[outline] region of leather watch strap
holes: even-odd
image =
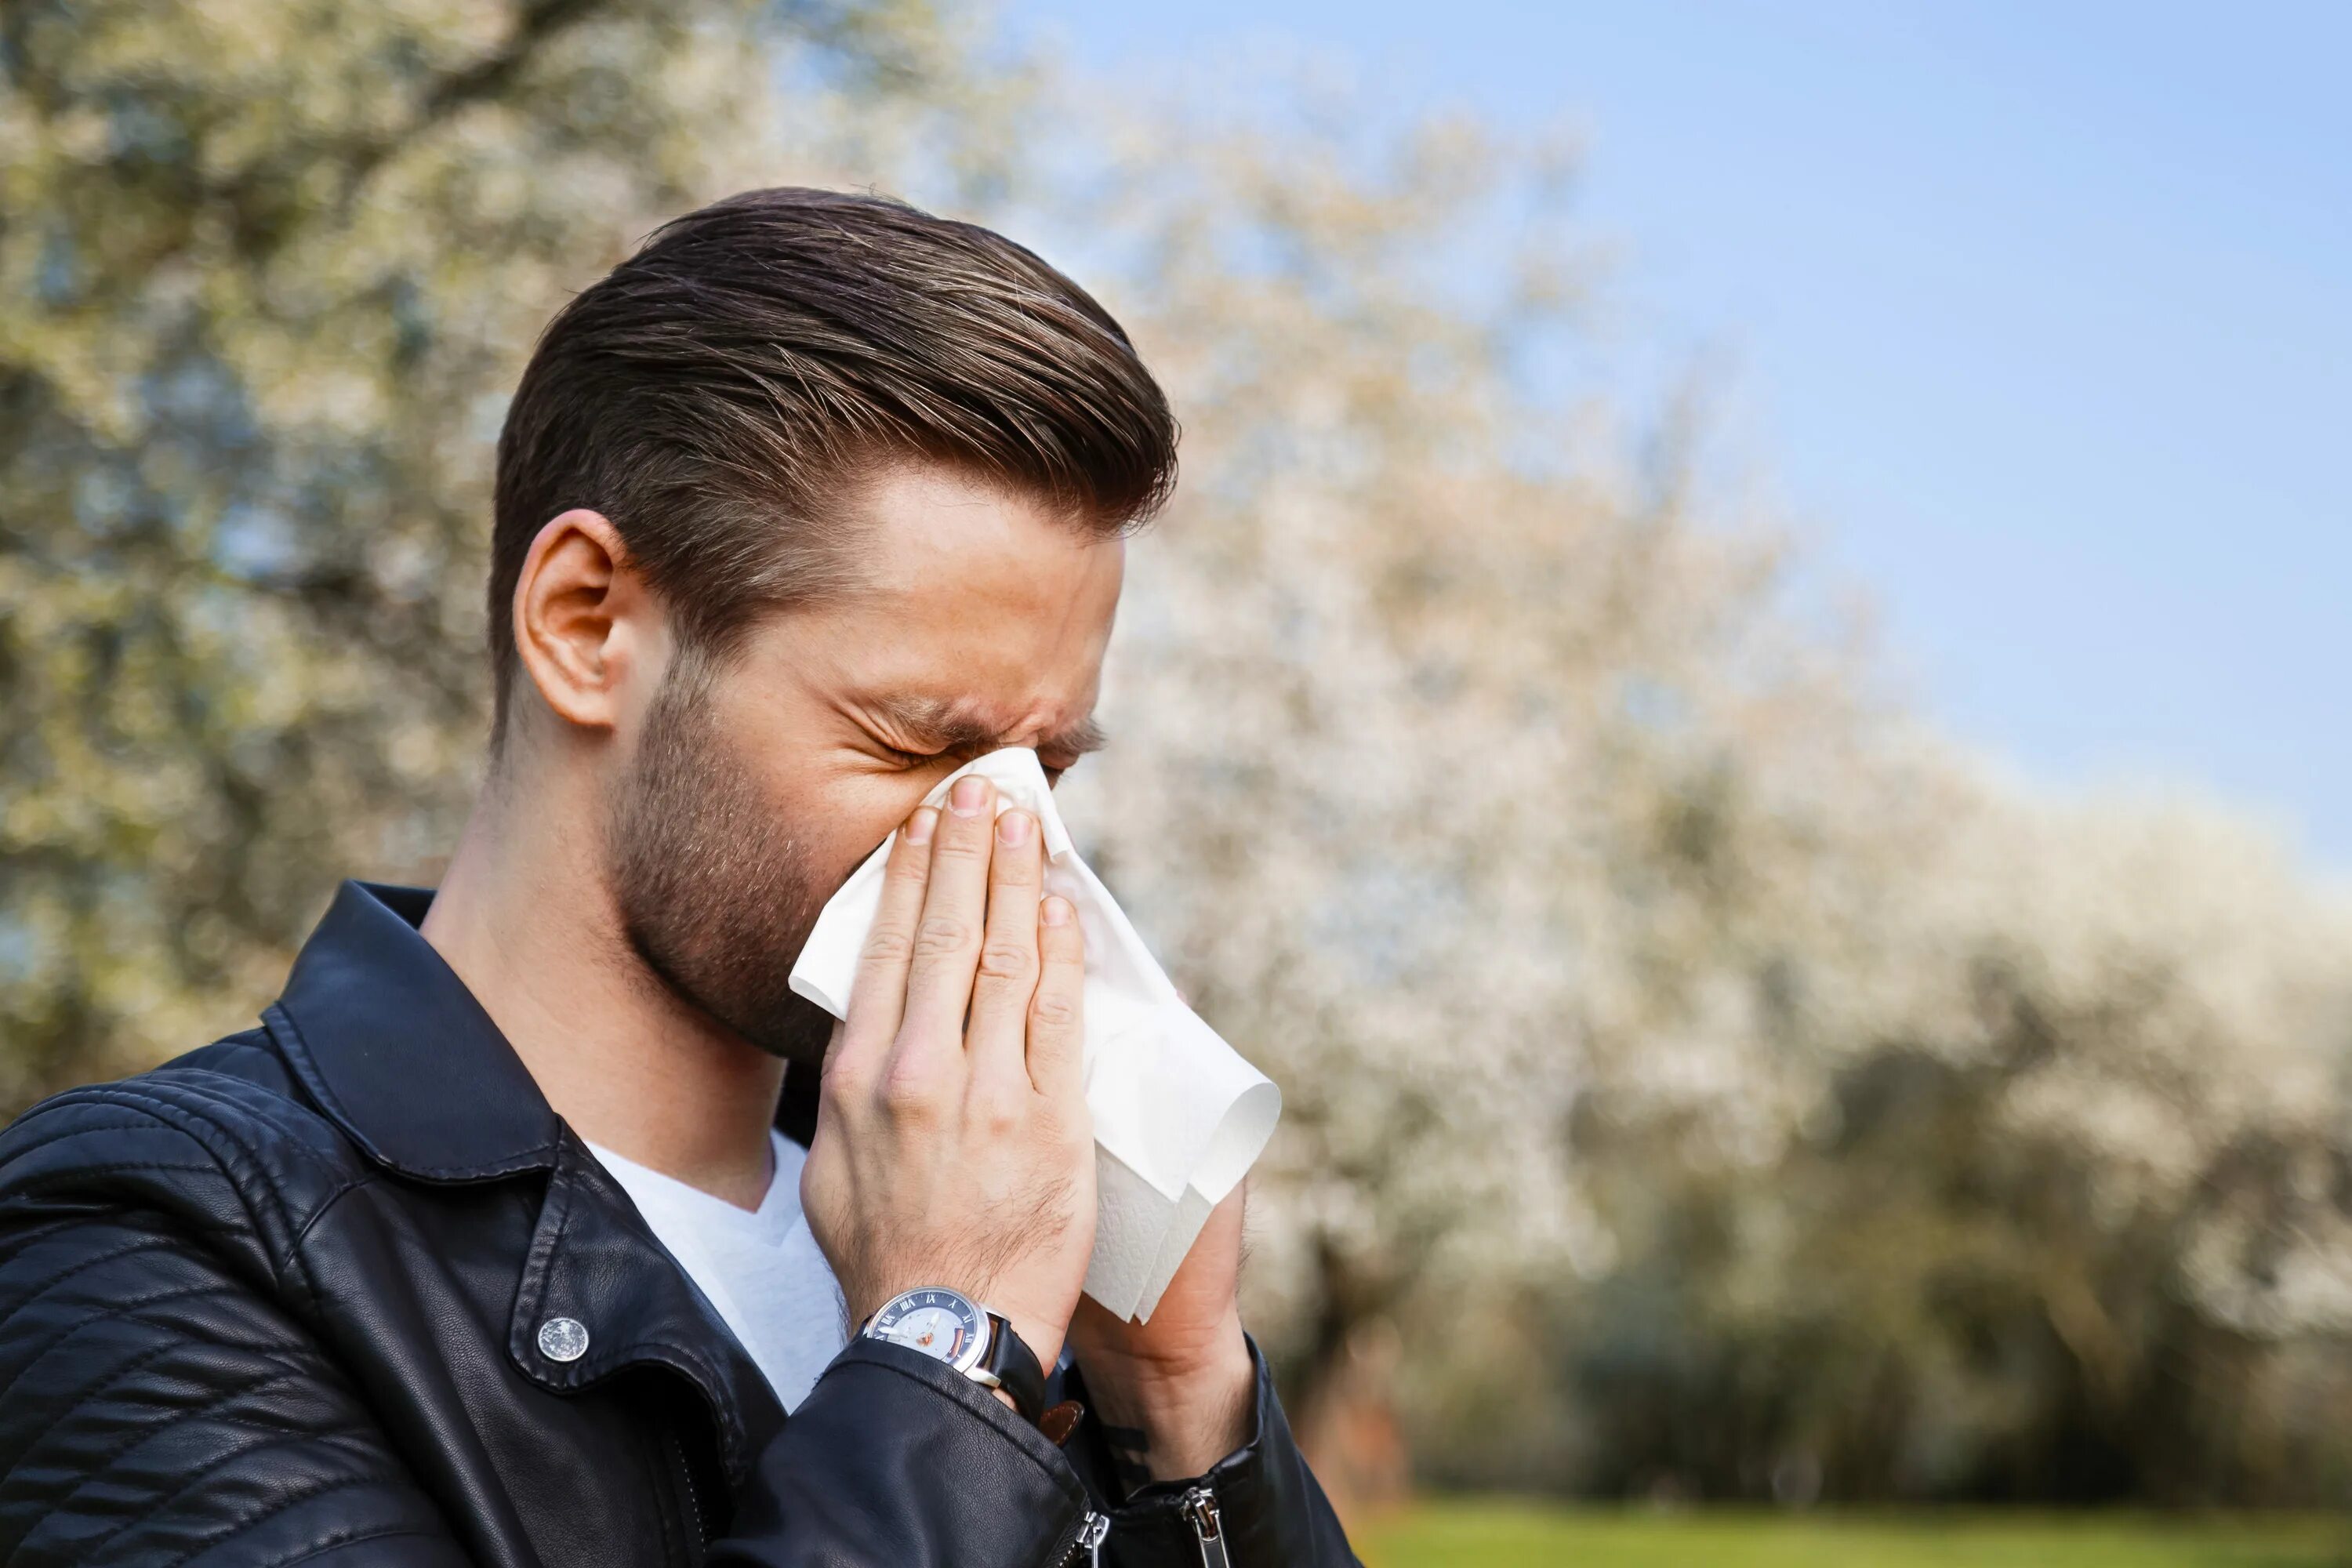
[[[1003,1317],[992,1312],[988,1315],[995,1331],[983,1367],[1011,1397],[1017,1411],[1033,1425],[1040,1421],[1045,1412],[1045,1373],[1037,1357]]]

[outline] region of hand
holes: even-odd
[[[1118,1317],[1087,1298],[1070,1323],[1069,1341],[1124,1484],[1130,1489],[1150,1481],[1198,1477],[1249,1440],[1255,1373],[1240,1320],[1237,1297],[1245,1190],[1237,1187],[1212,1214],[1147,1323],[1136,1324]]]
[[[1036,819],[1021,810],[996,816],[994,787],[977,775],[959,781],[946,812],[918,810],[892,847],[879,908],[845,1020],[825,1059],[817,1126],[801,1182],[803,1210],[856,1323],[908,1289],[946,1286],[1005,1316],[1049,1370],[1057,1357],[1091,1253],[1096,1208],[1091,1124],[1081,1078],[1082,936],[1066,900],[1041,898],[1042,861]]]

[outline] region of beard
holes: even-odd
[[[606,859],[625,940],[656,978],[679,997],[756,1047],[788,1061],[819,1064],[834,1024],[829,1014],[789,989],[788,974],[827,896],[814,885],[805,849],[715,722],[705,661],[690,654],[666,678],[606,825]]]

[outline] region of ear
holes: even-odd
[[[610,731],[621,721],[631,683],[649,676],[658,632],[656,609],[615,528],[598,512],[575,508],[547,521],[532,542],[519,575],[511,609],[518,658],[543,701],[561,719],[572,726]]]

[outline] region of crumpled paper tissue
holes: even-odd
[[[1262,1152],[1280,1115],[1280,1091],[1187,1007],[1102,883],[1075,853],[1034,752],[1010,748],[981,757],[943,780],[924,800],[938,806],[959,778],[977,773],[996,784],[999,811],[1019,805],[1038,818],[1045,855],[1045,888],[1072,902],[1087,943],[1084,1009],[1086,1096],[1093,1115],[1097,1159],[1099,1213],[1085,1290],[1109,1311],[1137,1322],[1148,1320],[1215,1205],[1233,1190]],[[793,990],[845,1018],[860,953],[877,911],[889,840],[860,866],[823,910],[789,978]]]

